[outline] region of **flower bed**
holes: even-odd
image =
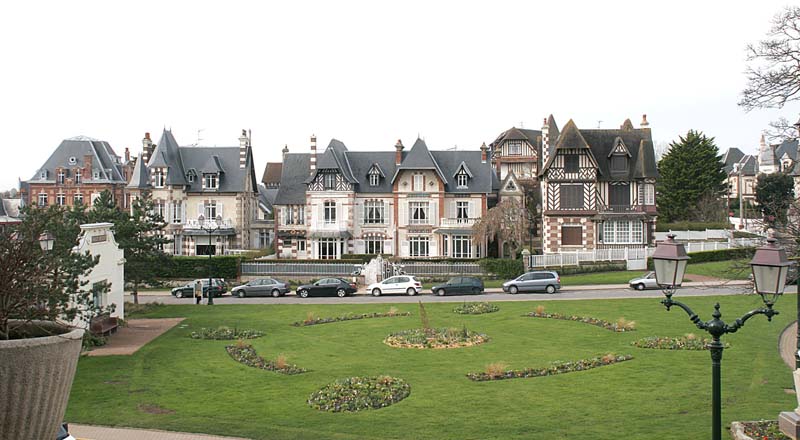
[[[399,312],[390,310],[389,312],[379,312],[359,314],[348,314],[337,317],[316,317],[312,315],[309,315],[306,320],[292,323],[291,325],[298,327],[305,326],[354,320],[374,318],[399,317],[410,316],[411,312]]]
[[[499,307],[492,303],[486,302],[472,302],[470,303],[464,303],[456,307],[453,311],[460,314],[479,314],[490,313],[498,311]]]
[[[611,322],[596,318],[590,317],[584,317],[572,315],[569,316],[556,313],[538,312],[539,311],[526,314],[526,317],[545,318],[574,321],[594,325],[615,332],[626,332],[635,331],[635,321],[628,321],[621,317],[617,322]]]
[[[604,366],[626,361],[633,359],[632,355],[617,355],[609,354],[605,356],[575,361],[561,362],[555,362],[548,367],[540,368],[529,368],[521,370],[492,371],[488,372],[468,373],[467,376],[470,380],[477,381],[485,381],[548,376],[579,371],[583,371]]]
[[[664,337],[648,337],[634,341],[631,344],[636,347],[641,348],[672,350],[706,350],[708,344],[713,340],[703,337],[699,338],[692,334],[688,334],[680,338]],[[730,344],[724,343],[726,348],[730,347]]]
[[[743,428],[743,433],[752,439],[763,440],[790,440],[790,438],[782,433],[779,428],[779,423],[774,420],[760,420],[762,421],[742,422],[738,422]]]
[[[238,344],[237,345],[227,346],[226,349],[229,355],[238,362],[251,367],[277,372],[289,375],[301,374],[307,372],[307,370],[296,365],[286,363],[285,358],[281,357],[276,361],[270,360],[266,360],[258,355],[252,345]]]
[[[230,328],[228,327],[222,326],[215,329],[211,328],[202,328],[197,332],[191,332],[191,338],[196,339],[228,340],[239,339],[252,339],[260,337],[264,335],[264,333],[258,330]]]
[[[339,412],[345,411],[350,412],[373,409],[378,409],[386,407],[402,400],[410,395],[410,385],[401,379],[388,376],[376,376],[374,377],[354,377],[338,380],[313,393],[308,400],[308,404],[313,408],[324,411]]]
[[[403,348],[438,349],[467,347],[484,343],[490,339],[485,335],[477,333],[464,328],[460,329],[454,328],[442,328],[420,329],[422,328],[402,331],[390,334],[383,342],[389,346]]]

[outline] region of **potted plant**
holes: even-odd
[[[70,222],[70,213],[56,206],[46,209],[27,209],[22,222],[0,230],[0,396],[0,431],[5,438],[32,439],[54,439],[64,415],[81,348],[84,330],[77,324],[89,321],[100,309],[93,304],[93,295],[108,288],[102,284],[87,289],[85,278],[97,263],[98,259],[88,254],[79,254],[73,251],[77,236],[76,222]]]

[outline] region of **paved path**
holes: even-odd
[[[74,424],[70,423],[69,426],[70,434],[80,440],[248,440],[241,438],[215,436],[202,434],[174,432],[155,430],[148,430],[129,428],[117,428]]]
[[[86,353],[90,356],[131,355],[140,348],[179,323],[186,318],[165,318],[163,319],[132,319],[127,321],[127,326],[118,328],[117,332],[110,336],[106,345],[98,347]]]

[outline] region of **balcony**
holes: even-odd
[[[477,222],[478,218],[440,218],[440,227],[447,228],[458,228],[471,227]]]
[[[599,205],[599,210],[603,212],[623,213],[640,212],[642,211],[642,206],[638,205]]]
[[[348,229],[347,220],[330,221],[326,221],[318,221],[310,225],[310,231],[343,231]]]
[[[201,222],[196,219],[188,219],[184,224],[184,228],[189,229],[213,229],[218,227],[221,229],[233,229],[234,227],[233,223],[231,219],[223,219],[220,223],[215,220],[205,220]]]

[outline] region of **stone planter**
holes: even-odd
[[[35,326],[56,335],[12,340],[0,340],[0,432],[4,438],[24,440],[29,439],[55,439],[57,430],[63,420],[82,344],[83,329],[72,330],[51,322],[36,322]]]

